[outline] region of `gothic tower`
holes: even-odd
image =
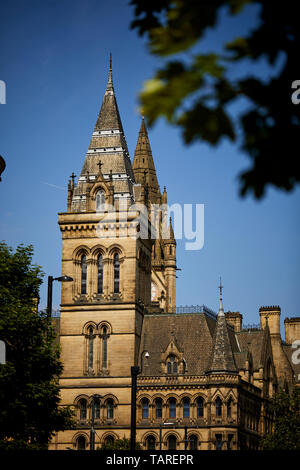
[[[162,311],[169,312],[174,312],[176,305],[176,243],[171,223],[168,219],[167,206],[167,192],[165,186],[162,194],[161,194],[146,125],[143,116],[132,165],[135,181],[143,187],[146,194],[146,201],[149,215],[152,224],[156,230],[156,235],[152,251],[152,270],[151,299],[154,308],[160,307]]]
[[[83,422],[80,436],[88,443],[93,406],[95,423],[102,424],[101,432],[105,434],[105,422],[110,430],[114,426],[128,428],[130,412],[130,390],[131,382],[130,367],[138,364],[138,354],[144,313],[151,303],[151,270],[152,242],[151,237],[141,238],[136,236],[140,229],[150,233],[150,222],[139,217],[137,210],[130,209],[141,186],[135,183],[124,132],[118,108],[112,78],[111,63],[108,81],[103,101],[77,184],[73,173],[69,182],[67,212],[60,213],[58,221],[62,235],[62,274],[73,277],[73,283],[62,283],[60,331],[61,358],[65,369],[60,381],[62,405],[73,405],[77,411],[77,423]],[[55,436],[54,448],[63,448],[72,444],[78,433],[68,430]]]

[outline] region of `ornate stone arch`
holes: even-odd
[[[115,395],[111,394],[107,394],[102,398],[101,402],[103,421],[104,422],[111,422],[112,419],[114,423],[116,423],[115,411],[119,405],[119,401]]]
[[[72,440],[72,445],[73,449],[78,449],[78,441],[81,437],[85,439],[86,444],[86,448],[88,446],[90,437],[88,433],[84,431],[79,431],[73,435]]]
[[[108,188],[105,182],[101,181],[94,183],[92,188],[90,192],[90,197],[92,201],[95,201],[96,199],[96,194],[101,190],[105,193],[106,201],[108,200],[109,192]]]
[[[111,430],[102,434],[101,439],[100,441],[101,445],[105,444],[106,439],[109,437],[113,437],[114,441],[118,440],[119,438],[118,434],[117,434],[112,430]]]
[[[101,329],[102,331],[103,327],[106,327],[108,331],[107,330],[107,334],[111,335],[113,333],[112,328],[112,327],[111,323],[106,320],[103,320],[98,324],[97,329],[100,335],[101,333]]]
[[[75,410],[75,415],[78,422],[86,422],[87,416],[88,407],[89,397],[85,394],[80,394],[75,398],[73,403]],[[81,416],[81,411],[82,413],[81,406],[80,407],[82,401],[85,401],[85,417]]]
[[[176,438],[176,444],[177,450],[182,439],[179,433],[174,429],[170,429],[169,431],[168,429],[162,437],[162,443],[165,448],[169,447],[168,446],[168,441],[170,436],[175,436]]]
[[[154,437],[155,441],[155,449],[159,443],[159,435],[154,431],[147,431],[142,437],[141,441],[144,448],[147,449],[147,441],[149,437]]]

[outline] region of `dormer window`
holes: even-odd
[[[170,355],[167,360],[167,373],[170,374],[177,374],[178,372],[178,366],[177,359],[174,355]]]
[[[104,210],[105,204],[105,192],[101,189],[97,192],[96,197],[96,211],[100,211]]]

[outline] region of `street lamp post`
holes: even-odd
[[[132,366],[131,369],[131,422],[130,445],[130,450],[135,452],[136,444],[136,406],[137,384],[137,376],[142,373],[144,363],[144,359],[148,360],[150,354],[146,351],[142,352],[141,369],[137,366]]]
[[[48,276],[48,286],[47,305],[47,315],[48,319],[51,319],[52,311],[52,289],[53,281],[65,282],[69,282],[73,281],[73,278],[69,276],[63,276],[55,278],[52,277],[54,276]]]
[[[91,420],[90,439],[90,450],[95,450],[95,431],[94,427],[95,409],[95,400],[99,400],[104,397],[98,394],[94,394],[93,396],[92,394],[92,415]]]
[[[131,377],[132,381],[131,392],[131,428],[130,445],[130,449],[131,451],[135,451],[136,443],[136,405],[137,383],[137,375],[141,372],[138,366],[132,366],[131,369]]]

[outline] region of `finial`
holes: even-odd
[[[110,52],[109,72],[109,76],[107,86],[107,91],[113,91],[113,87],[112,72],[112,55]]]
[[[76,176],[73,171],[72,174],[70,177],[72,180],[72,188],[74,188],[74,180]]]
[[[219,309],[218,316],[224,316],[224,312],[222,298],[222,294],[223,286],[221,280],[221,276],[220,278],[220,283],[219,287],[220,293],[220,305]]]
[[[221,276],[220,278],[220,283],[219,287],[220,293],[220,299],[222,299],[222,293],[223,285],[222,287]]]

